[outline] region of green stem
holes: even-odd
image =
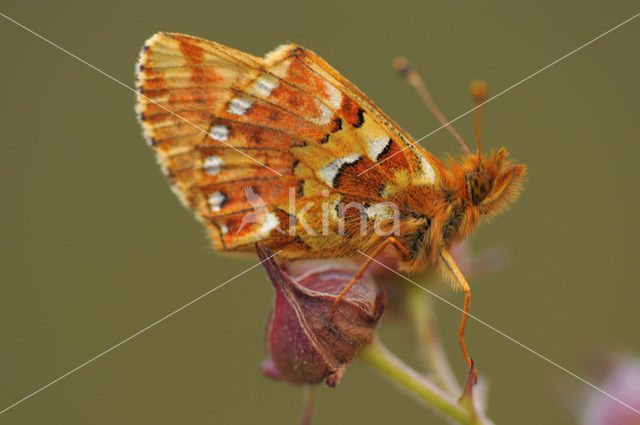
[[[407,287],[405,290],[405,299],[407,307],[407,312],[410,319],[426,365],[433,374],[437,384],[454,396],[462,394],[462,389],[458,384],[444,351],[437,334],[437,330],[432,302],[429,294],[414,287]]]
[[[414,397],[449,418],[463,425],[492,425],[491,421],[484,417],[478,416],[469,408],[459,404],[457,400],[404,363],[386,348],[376,337],[372,342],[360,351],[359,358],[377,370],[394,383]]]
[[[303,395],[302,410],[299,422],[299,425],[310,425],[312,420],[315,397],[316,386],[308,385],[303,386]]]

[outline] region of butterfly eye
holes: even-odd
[[[472,203],[476,205],[482,202],[488,195],[491,188],[491,183],[486,174],[483,171],[477,170],[467,174],[465,177],[466,183],[467,194]]]

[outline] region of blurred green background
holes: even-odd
[[[0,229],[0,410],[252,265],[256,260],[227,258],[212,253],[201,227],[172,195],[142,137],[134,112],[133,93],[0,17],[2,48],[0,123],[0,194],[2,198]],[[488,104],[483,135],[487,147],[507,146],[515,157],[528,165],[530,177],[525,192],[512,209],[471,238],[474,250],[502,246],[511,257],[507,269],[473,281],[473,314],[581,376],[596,379],[582,368],[580,358],[594,349],[640,351],[637,278],[639,219],[640,93],[639,18]],[[638,12],[638,1],[504,2],[368,2],[112,1],[107,2],[3,0],[0,10],[130,86],[141,44],[157,30],[182,32],[214,40],[260,56],[289,39],[316,51],[361,88],[416,139],[438,127],[413,90],[393,73],[391,58],[405,54],[422,73],[445,115],[451,119],[470,109],[468,82],[483,77],[495,94]],[[301,390],[262,378],[257,369],[263,357],[262,332],[273,292],[262,270],[256,269],[0,416],[0,424],[145,423],[294,424],[299,413]],[[564,403],[591,391],[587,386],[473,320],[467,329],[468,342],[482,373],[490,382],[490,416],[499,424],[563,424],[575,421]],[[339,388],[319,391],[316,424],[446,423],[399,391],[366,366],[355,361]],[[455,337],[460,313],[438,302],[439,326],[461,380],[465,372]],[[417,355],[404,328],[388,322],[381,335],[400,356],[414,363]],[[459,152],[455,141],[443,130],[422,143],[434,153]],[[473,143],[472,115],[457,121],[456,128]],[[459,305],[463,298],[442,285],[438,292]]]

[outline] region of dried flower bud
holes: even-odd
[[[258,253],[275,289],[275,298],[266,333],[266,346],[270,358],[262,365],[263,372],[272,378],[276,374],[282,379],[293,384],[310,384],[325,381],[330,386],[337,385],[347,365],[356,355],[361,347],[370,342],[376,325],[382,315],[385,303],[385,296],[367,276],[356,284],[338,303],[332,320],[331,311],[338,294],[353,278],[354,270],[343,265],[331,263],[323,266],[307,267],[306,271],[293,278],[270,257],[265,247],[257,246]],[[302,268],[297,264],[296,269]]]

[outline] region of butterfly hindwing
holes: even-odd
[[[354,201],[371,208],[397,194],[405,192],[408,197],[417,185],[433,185],[437,177],[426,153],[410,146],[410,138],[358,90],[318,56],[300,46],[284,45],[262,59],[206,40],[179,34],[158,33],[148,41],[142,51],[138,72],[138,111],[146,136],[174,190],[208,227],[215,247],[227,251],[252,250],[254,242],[262,242],[273,249],[287,248],[284,254],[290,257],[322,257],[347,252],[349,247],[337,233],[337,204]],[[346,233],[353,232],[352,245],[363,242],[355,235],[357,224],[347,218]],[[321,224],[328,217],[331,229],[323,229]],[[321,209],[322,203],[333,206],[328,212]]]

